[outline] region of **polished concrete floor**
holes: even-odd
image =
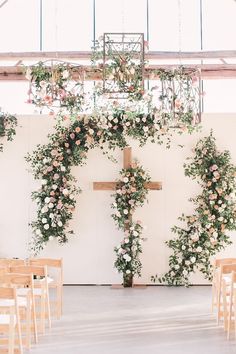
[[[31,354],[168,354],[172,353],[177,354],[236,354],[236,340],[227,341],[225,332],[216,325],[215,317],[211,313],[210,309],[211,295],[211,287],[198,286],[187,289],[180,287],[176,288],[166,287],[149,287],[145,289],[112,289],[107,286],[65,286],[64,291],[64,314],[61,320],[54,320],[52,328],[45,336],[41,337],[39,343],[31,349]]]

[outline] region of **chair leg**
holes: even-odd
[[[9,330],[8,337],[8,353],[10,354],[14,354],[15,335],[15,330],[14,315],[12,314],[11,313],[10,318]]]
[[[38,343],[37,325],[36,316],[35,301],[33,297],[32,302],[32,309],[31,307],[32,313],[33,326],[34,330],[34,340],[35,344]]]
[[[40,316],[41,330],[44,335],[45,333],[45,296],[46,295],[42,294],[40,300]]]
[[[27,304],[26,315],[26,348],[29,349],[30,349],[31,343],[31,313],[30,298]]]
[[[57,319],[61,319],[60,318],[62,314],[62,290],[61,285],[57,285],[56,292],[56,307]]]
[[[51,317],[50,304],[48,290],[45,295],[45,302],[47,303],[45,303],[47,311],[48,323],[49,328],[51,328]]]

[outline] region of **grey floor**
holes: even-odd
[[[32,354],[142,354],[167,354],[171,353],[180,354],[221,354],[236,353],[236,340],[227,341],[224,331],[216,325],[215,317],[210,313],[211,287],[172,288],[168,287],[149,287],[145,289],[111,289],[107,286],[65,286],[64,291],[64,314],[61,320],[54,320],[52,329],[45,336],[41,337],[39,343],[30,350]]]

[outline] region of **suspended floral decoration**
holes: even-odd
[[[49,61],[45,62],[40,62],[35,65],[28,68],[26,72],[26,78],[30,81],[30,85],[28,93],[28,102],[33,104],[40,108],[46,107],[53,113],[54,111],[59,109],[71,113],[80,110],[83,103],[84,96],[83,83],[83,71],[80,66],[75,65],[63,62],[58,62]]]

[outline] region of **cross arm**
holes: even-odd
[[[161,190],[162,188],[162,182],[147,182],[149,183],[145,183],[145,188],[151,190]]]
[[[93,189],[96,190],[116,190],[117,182],[93,182]]]
[[[116,190],[117,184],[119,182],[93,182],[93,189],[96,190]],[[162,183],[160,182],[150,182],[145,184],[145,188],[149,189],[150,190],[161,190],[162,188]]]

